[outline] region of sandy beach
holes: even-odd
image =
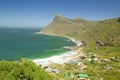
[[[75,43],[76,43],[76,47],[78,47],[76,49],[72,49],[71,51],[64,53],[60,55],[56,55],[48,58],[39,59],[35,59],[32,61],[38,65],[42,65],[43,66],[54,63],[57,64],[63,64],[69,62],[74,59],[79,57],[79,56],[83,55],[82,50],[83,49],[79,46],[83,44],[81,42],[76,40],[72,38],[67,36],[57,35],[51,35],[49,34],[51,36],[57,36],[64,37],[69,39]],[[41,34],[43,33],[37,32],[37,34]],[[47,35],[48,35],[48,34],[44,34]]]

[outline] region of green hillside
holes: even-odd
[[[59,80],[66,80],[64,76],[65,74],[70,72],[75,74],[75,76],[78,74],[79,73],[84,73],[89,75],[90,80],[119,80],[120,78],[118,74],[120,74],[120,64],[119,66],[120,60],[120,17],[115,18],[111,19],[104,20],[98,21],[89,21],[84,19],[78,18],[73,19],[69,19],[60,15],[56,15],[52,23],[51,23],[41,31],[41,33],[54,35],[60,35],[67,36],[77,39],[75,40],[79,40],[85,43],[85,44],[86,45],[82,46],[84,54],[85,55],[86,55],[92,52],[93,53],[97,55],[98,59],[99,60],[95,62],[93,61],[89,62],[89,61],[78,59],[82,62],[86,65],[87,65],[87,68],[81,71],[80,70],[79,66],[76,66],[71,63],[70,63],[63,65],[68,67],[67,68],[59,65],[60,66],[53,66],[61,70],[61,74],[58,74]],[[100,62],[105,59],[109,61],[107,62]],[[106,66],[110,68],[112,69],[103,69],[107,67]],[[74,77],[74,80],[76,80],[78,79],[75,77]],[[67,80],[73,80],[73,79],[71,78]]]
[[[83,47],[83,50],[86,52],[91,52],[91,51],[96,53],[105,54],[109,53],[109,55],[110,57],[114,55],[110,53],[112,53],[116,56],[120,55],[120,19],[119,17],[117,18],[110,19],[98,21],[89,21],[84,19],[78,18],[73,19],[69,19],[60,15],[56,15],[52,23],[51,23],[40,32],[47,34],[51,34],[64,35],[72,37],[78,40],[84,41],[86,44],[87,45]]]

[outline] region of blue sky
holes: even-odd
[[[118,17],[120,16],[120,0],[0,0],[0,26],[9,27],[43,27],[49,24],[53,19],[55,15],[56,14],[58,13],[66,17],[71,18],[80,17],[89,20],[99,20],[111,18]]]

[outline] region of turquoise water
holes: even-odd
[[[44,58],[49,57],[54,55],[58,55],[66,52],[69,51],[63,48],[66,46],[75,46],[75,43],[65,38],[52,36],[45,35],[39,34],[35,34],[35,33],[40,31],[40,29],[22,29],[8,28],[10,29],[6,28],[0,28],[0,60],[4,59],[7,60],[19,60],[21,58],[27,58],[31,59]]]

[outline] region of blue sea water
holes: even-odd
[[[75,46],[75,43],[65,38],[53,36],[50,36],[41,34],[37,34],[35,33],[40,31],[40,29],[36,28],[27,29],[23,28],[0,28],[0,60],[4,60],[2,59],[9,60],[20,60],[22,58],[34,59],[43,58],[52,57],[50,56],[62,54],[68,51],[63,47],[68,46]]]

